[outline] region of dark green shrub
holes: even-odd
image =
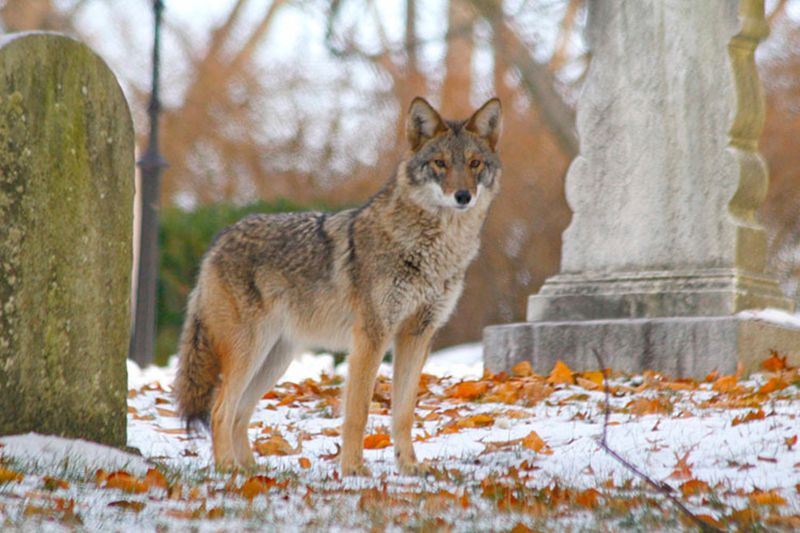
[[[174,207],[164,208],[160,213],[159,241],[160,245],[160,266],[157,293],[157,303],[156,364],[164,365],[170,355],[175,354],[187,299],[194,285],[201,258],[215,235],[223,228],[252,213],[273,213],[314,209],[327,210],[324,206],[302,206],[283,199],[269,203],[262,201],[242,206],[224,202],[207,205],[189,211]]]

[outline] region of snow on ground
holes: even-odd
[[[147,461],[141,457],[99,444],[79,439],[70,439],[54,436],[47,436],[34,433],[0,437],[0,444],[3,456],[12,457],[24,464],[26,468],[45,471],[60,467],[68,461],[72,469],[101,468],[109,470],[126,470],[139,475],[144,475],[149,467]]]
[[[362,527],[364,498],[388,487],[399,503],[408,493],[457,494],[471,498],[470,505],[441,514],[461,530],[503,530],[532,517],[498,512],[494,502],[486,499],[497,483],[521,483],[528,490],[551,490],[562,486],[574,491],[641,486],[637,478],[600,448],[606,398],[596,373],[537,376],[524,368],[509,378],[483,377],[480,345],[464,345],[433,354],[425,367],[424,386],[417,407],[414,431],[416,455],[439,472],[434,478],[420,479],[397,476],[392,446],[364,450],[365,461],[374,474],[370,478],[338,479],[336,455],[339,447],[341,378],[335,376],[332,356],[305,355],[293,363],[283,382],[260,402],[248,432],[262,475],[294,480],[291,491],[274,488],[260,508],[260,518],[285,525],[284,530],[304,530],[311,522],[317,526]],[[789,525],[800,512],[800,423],[800,372],[774,368],[747,378],[711,376],[705,383],[677,381],[650,373],[640,376],[615,376],[610,382],[608,445],[657,481],[679,488],[689,482],[707,485],[700,495],[683,495],[693,510],[718,520],[762,501],[770,501],[770,518]],[[149,463],[185,478],[212,479],[201,491],[202,513],[192,490],[161,501],[153,497],[136,500],[151,513],[109,510],[121,496],[99,488],[76,504],[88,529],[101,529],[110,519],[121,529],[149,530],[158,527],[187,527],[187,520],[208,516],[230,504],[229,482],[214,477],[209,436],[185,434],[169,391],[177,363],[173,359],[168,367],[140,369],[129,361],[128,445],[141,451],[141,459],[90,443],[32,435],[0,438],[0,452],[12,465],[39,460],[56,464],[65,456],[108,470],[122,468],[139,477]],[[390,380],[384,376],[377,383],[366,433],[377,437],[389,433]],[[20,511],[13,511],[13,499],[38,494],[30,475],[18,483],[0,484],[0,523],[20,520]],[[225,519],[203,526],[207,529],[252,527],[250,507],[236,514],[229,509]],[[342,502],[331,494],[362,494]],[[323,495],[318,503],[308,504],[311,492]],[[347,511],[351,523],[335,514]]]

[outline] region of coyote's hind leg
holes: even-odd
[[[292,360],[294,353],[294,347],[282,336],[274,345],[247,386],[239,401],[233,425],[233,442],[236,459],[241,466],[251,466],[255,464],[252,451],[247,433],[249,423],[255,408],[264,393],[271,389],[285,372]]]

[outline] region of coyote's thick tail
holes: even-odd
[[[220,363],[209,336],[207,327],[198,311],[198,293],[196,289],[190,296],[186,317],[180,339],[179,365],[173,387],[179,410],[189,432],[201,425],[208,429],[210,425],[210,414],[213,400],[214,390],[219,381]]]

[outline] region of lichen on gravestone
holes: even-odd
[[[83,438],[120,446],[126,445],[126,360],[129,329],[133,175],[133,129],[127,104],[114,75],[97,55],[82,43],[60,35],[48,33],[15,34],[0,41],[0,271],[0,434],[34,431]]]

